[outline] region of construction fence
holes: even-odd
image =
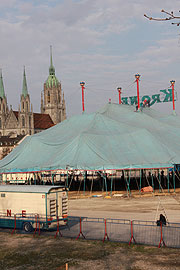
[[[164,226],[161,222],[158,227],[156,221],[144,221],[136,220],[114,219],[94,218],[84,217],[69,217],[64,220],[57,217],[53,223],[54,225],[53,229],[45,231],[41,228],[40,219],[39,220],[36,218],[35,226],[33,232],[34,235],[49,232],[54,234],[55,238],[58,236],[61,237],[73,238],[77,239],[81,238],[89,240],[94,240],[111,241],[131,244],[131,243],[162,247],[162,246],[176,248],[180,248],[180,223],[171,223],[167,222]],[[18,220],[15,216],[14,223],[14,227],[11,233],[13,234],[16,230]],[[62,221],[66,223],[62,225]]]
[[[89,218],[77,217],[69,217],[67,225],[60,228],[60,235],[66,237],[70,237],[78,239],[80,237],[85,239],[94,240],[107,240],[126,243],[132,244],[131,243],[148,245],[157,246],[159,247],[164,246],[176,248],[180,248],[180,223],[168,223],[164,226],[161,222],[160,226],[157,226],[156,222],[150,221],[146,221],[118,219]]]
[[[38,215],[35,215],[34,220],[32,216],[30,220],[34,222],[34,224],[32,232],[35,237],[36,234],[40,235],[42,233],[54,235],[55,238],[58,237],[74,238],[77,239],[81,238],[89,240],[97,240],[118,242],[132,244],[130,243],[162,247],[180,248],[180,223],[171,223],[167,222],[164,226],[161,222],[158,227],[155,221],[128,220],[124,219],[111,219],[83,217],[69,217],[65,219],[60,219],[57,217],[53,221],[53,227],[48,229],[44,230],[42,226],[42,222]],[[11,234],[13,234],[18,229],[18,224],[22,223],[27,224],[26,218],[23,220],[15,214],[11,219],[9,223],[12,229]],[[2,224],[7,220],[0,218],[0,229]],[[50,225],[52,221],[49,221],[49,225]],[[6,228],[6,224],[2,227]],[[20,228],[23,229],[23,226]]]

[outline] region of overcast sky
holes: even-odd
[[[29,92],[34,112],[40,112],[40,97],[43,85],[48,76],[49,62],[49,46],[53,45],[53,61],[56,71],[57,78],[61,81],[66,101],[68,116],[81,113],[81,96],[80,81],[86,81],[85,100],[85,108],[87,112],[95,111],[107,103],[110,97],[114,103],[118,101],[117,87],[122,87],[124,96],[136,95],[136,88],[134,74],[141,73],[140,89],[141,95],[158,93],[162,89],[168,89],[171,79],[176,80],[175,88],[179,94],[180,88],[180,27],[174,26],[169,21],[165,22],[149,21],[144,17],[144,13],[157,17],[162,16],[161,9],[169,11],[174,10],[178,13],[180,6],[179,0],[96,0],[0,0],[0,66],[3,72],[4,85],[9,105],[12,104],[13,109],[18,109],[22,87],[23,66],[25,65]],[[159,110],[171,112],[173,104],[162,104],[154,107]],[[176,103],[177,112],[180,116],[180,94],[179,99]]]

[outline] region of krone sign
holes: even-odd
[[[152,96],[146,95],[140,97],[140,101],[141,101],[140,105],[142,106],[143,105],[143,101],[146,100],[149,104],[151,106],[156,103],[159,103],[172,102],[173,98],[172,97],[172,89],[167,89],[169,90],[160,90],[160,93],[158,94],[153,94]],[[129,97],[122,97],[122,102],[123,104],[136,105],[137,103],[137,96],[131,96]],[[175,101],[177,99],[176,97]]]

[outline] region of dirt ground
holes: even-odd
[[[82,193],[77,196],[74,192],[69,194],[69,215],[74,216],[90,217],[127,219],[134,220],[145,220],[156,221],[159,217],[160,213],[165,213],[169,222],[173,222],[180,223],[180,193],[170,193],[172,194],[165,193],[145,194],[141,195],[137,192],[132,193],[131,197],[127,197],[126,193],[119,192],[116,196],[106,196],[106,194],[99,193],[98,195],[104,195],[101,197],[93,197],[93,195],[89,196],[87,192],[85,197]]]
[[[71,270],[103,270],[101,269],[121,270],[176,270],[180,269],[180,250],[174,249],[149,247],[134,245],[128,246],[128,244],[113,243],[107,241],[104,243],[101,241],[93,241],[69,239],[59,237],[55,239],[53,236],[42,235],[34,237],[31,235],[21,235],[17,234],[13,235],[9,233],[1,232],[0,235],[1,240],[0,243],[0,269],[3,270],[35,270],[41,269],[42,270],[65,270],[65,264],[68,263],[68,269]]]
[[[118,243],[97,241],[89,241],[82,239],[75,240],[62,237],[54,238],[54,233],[50,235],[45,234],[33,237],[33,235],[25,234],[17,234],[11,235],[10,232],[0,231],[0,270],[25,270],[39,269],[42,270],[65,270],[65,264],[68,263],[68,270],[88,270],[92,269],[99,270],[107,269],[118,270],[175,270],[180,269],[180,249],[159,248],[136,245],[131,245]],[[168,195],[169,194],[147,194],[141,195],[134,193],[131,197],[127,197],[125,193],[120,193],[115,197],[105,196],[108,194],[103,194],[103,197],[92,197],[92,194],[84,196],[82,193],[78,195],[73,192],[69,194],[69,215],[77,216],[113,218],[129,219],[152,220],[165,210],[169,222],[180,222],[180,193]]]

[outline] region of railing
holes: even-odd
[[[62,218],[56,217],[48,223],[53,223],[54,225],[52,232],[55,232],[55,238],[58,236],[64,237],[68,237],[77,239],[81,238],[91,240],[114,241],[118,242],[127,243],[141,244],[155,246],[159,247],[164,246],[176,248],[180,248],[180,223],[167,223],[166,225],[160,224],[160,226],[157,226],[156,222],[152,221],[131,220],[121,219],[87,218],[89,217],[70,217]],[[37,214],[35,215],[28,215],[24,220],[31,218],[31,220],[34,224],[34,229],[33,236],[38,232],[39,236],[42,229],[42,224],[46,221],[46,217],[42,217]],[[1,226],[1,219],[5,220],[8,219],[11,221],[11,228],[13,229],[12,234],[17,229],[19,220],[22,220],[22,216],[19,214],[9,217],[0,214],[0,228]],[[64,224],[61,224],[63,220]]]
[[[61,233],[61,236],[74,238],[79,239],[80,237],[91,240],[113,241],[127,243],[132,244],[130,243],[139,244],[150,245],[159,247],[164,246],[171,247],[180,248],[180,223],[169,223],[165,226],[161,225],[157,226],[156,222],[135,220],[111,219],[96,218],[78,217],[68,217],[68,221],[66,226],[60,226],[59,229]]]

